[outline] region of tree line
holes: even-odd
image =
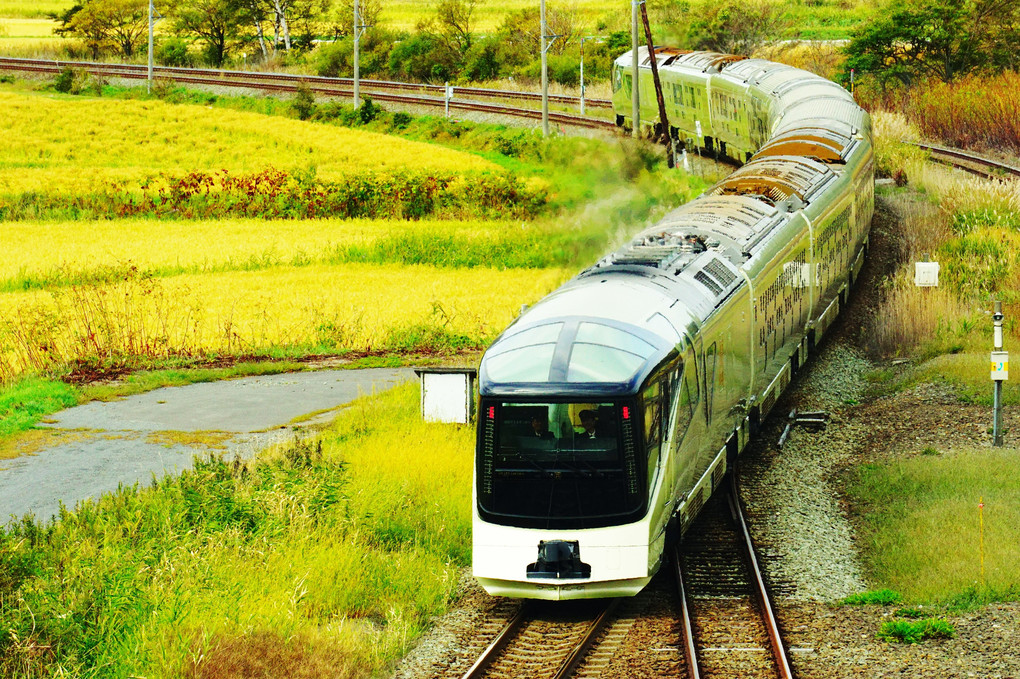
[[[352,74],[354,38],[353,0],[158,0],[155,7],[162,16],[155,56],[157,63],[179,67],[201,63],[217,67],[241,61],[282,63],[307,62],[321,75],[340,76]],[[883,86],[893,83],[911,84],[932,77],[947,82],[972,72],[1017,71],[1020,63],[1020,4],[1017,0],[881,0],[872,15],[854,31],[845,47],[841,79],[846,82],[851,71],[873,78]],[[538,79],[540,72],[539,6],[508,12],[496,28],[483,33],[476,28],[476,14],[481,0],[436,0],[411,32],[387,27],[382,0],[359,0],[362,25],[367,27],[360,39],[361,75],[415,81],[477,81],[503,78]],[[779,0],[648,0],[656,41],[684,48],[751,54],[768,43],[797,37],[790,4]],[[586,78],[607,79],[614,59],[630,48],[629,10],[605,15],[592,27],[576,9],[552,2],[547,11],[549,32],[558,36],[549,51],[550,80],[567,84],[578,82],[580,53],[583,40]],[[74,55],[97,59],[110,55],[133,59],[147,48],[147,0],[82,0],[61,16],[58,32],[76,38]]]

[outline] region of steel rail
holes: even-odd
[[[594,643],[597,636],[605,627],[610,617],[620,603],[620,599],[614,599],[591,624],[583,637],[567,657],[552,679],[565,679],[571,676],[583,660],[584,656]]]
[[[182,83],[287,92],[295,91],[300,79],[288,83],[270,82],[272,77],[253,77],[247,72],[210,71],[203,69],[173,69],[174,81]],[[533,119],[539,119],[542,113],[537,110],[517,108],[493,103],[451,100],[448,105],[454,109]],[[610,121],[551,111],[550,120],[558,124],[593,129],[616,130],[615,124]],[[408,105],[421,105],[437,107],[446,107],[446,100],[440,97],[379,92],[373,94],[375,99]],[[148,77],[144,69],[126,65],[73,62],[79,65],[87,66],[89,70],[109,76],[139,79]],[[0,57],[0,69],[9,66],[7,62],[16,61],[18,70],[37,72],[60,72],[60,62],[52,62],[6,58]],[[314,91],[331,96],[345,97],[354,95],[352,90],[323,86],[312,86]],[[229,73],[237,74],[240,79],[231,79],[225,76]],[[340,79],[324,79],[331,85],[338,83]],[[171,70],[164,67],[159,72]]]
[[[620,603],[620,599],[613,599],[589,625],[582,638],[578,641],[553,675],[553,679],[565,679],[573,674],[581,663],[585,655],[594,643],[597,637],[605,628],[608,621]],[[462,679],[478,679],[484,676],[489,666],[510,644],[517,635],[529,616],[528,606],[524,603],[517,613],[483,652],[468,671],[463,675]]]
[[[764,581],[745,516],[740,501],[735,470],[730,473],[731,480],[730,491],[728,497],[731,509],[738,523],[749,566],[753,576],[755,592],[760,606],[762,615],[776,662],[780,679],[793,679],[792,669],[782,640],[778,625]]]
[[[988,179],[999,179],[1004,178],[1002,174],[1020,177],[1020,168],[972,154],[957,149],[928,144],[907,141],[906,143],[930,152],[936,156],[943,156],[951,160],[944,160],[933,156],[935,162],[940,162]],[[993,172],[987,172],[983,170],[965,165],[954,161],[962,161],[979,165],[990,169]]]
[[[515,615],[483,652],[468,671],[463,675],[462,679],[477,679],[483,676],[485,671],[491,663],[509,644],[516,635],[528,617],[528,605],[524,602]]]
[[[673,554],[674,574],[679,594],[681,612],[682,632],[682,643],[684,650],[688,679],[702,679],[697,655],[690,608],[685,588],[679,543],[674,545]]]
[[[280,81],[297,83],[304,82],[333,86],[353,86],[353,79],[283,73],[156,66],[153,74],[174,79],[185,77],[214,77]],[[135,77],[129,74],[140,73],[147,77],[147,67],[143,65],[72,61],[68,62],[39,60],[10,57],[0,57],[0,68],[36,71],[42,69],[57,72],[63,68],[69,66],[107,73],[115,72],[127,77]],[[533,92],[522,92],[483,88],[456,86],[452,89],[454,96],[489,98],[529,101],[541,101],[541,94]],[[400,90],[426,92],[441,95],[445,94],[445,87],[441,85],[408,83],[396,81],[361,79],[360,84],[365,87],[381,90]],[[549,95],[549,100],[554,103],[572,106],[579,106],[581,98],[567,95]],[[607,99],[585,99],[586,106],[595,108],[612,109],[612,101]]]

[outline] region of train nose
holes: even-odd
[[[539,541],[537,562],[527,565],[527,578],[557,578],[561,579],[582,578],[589,578],[591,574],[591,566],[580,561],[579,541],[549,540]]]

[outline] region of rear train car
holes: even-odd
[[[873,208],[873,164],[870,120],[842,88],[804,71],[761,60],[667,49],[656,53],[672,134],[685,148],[724,156],[743,165],[699,198],[677,209],[525,312],[487,349],[479,369],[480,404],[473,495],[473,573],[489,594],[554,600],[634,595],[644,587],[660,567],[666,542],[683,532],[835,317],[862,265]],[[631,55],[616,61],[613,79],[618,124],[655,128],[658,118],[647,50],[640,50],[641,120],[630,120]]]

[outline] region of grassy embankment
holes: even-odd
[[[1015,182],[988,182],[926,162],[924,154],[899,142],[919,135],[901,114],[875,113],[879,170],[888,175],[903,173],[908,186],[888,192],[885,199],[899,214],[902,267],[886,284],[885,296],[869,329],[870,351],[876,357],[906,357],[911,361],[897,370],[882,369],[873,376],[878,394],[930,382],[950,384],[962,402],[991,406],[992,392],[988,369],[992,324],[988,313],[995,298],[1004,302],[1007,348],[1015,342],[1020,285],[1020,186]],[[1020,485],[1014,472],[1017,449],[935,447],[901,451],[889,461],[864,465],[854,475],[848,490],[861,520],[865,561],[875,586],[898,592],[885,603],[935,604],[937,610],[950,610],[990,601],[1020,599],[1020,577],[1016,568],[1020,530],[1016,509],[1020,500]],[[913,263],[927,258],[941,263],[940,288],[918,288],[913,285]],[[922,633],[920,623],[901,620],[882,628],[889,638],[907,638]],[[1020,399],[1009,381],[1004,390],[1005,407],[1015,409]],[[902,609],[903,617],[916,617],[922,609]]]
[[[126,488],[64,514],[46,527],[26,520],[0,533],[0,670],[2,676],[153,677],[360,677],[384,674],[453,595],[460,570],[469,560],[471,428],[423,424],[418,413],[416,387],[411,385],[363,401],[343,414],[320,442],[293,446],[246,466],[211,460],[177,478],[167,478],[144,490]]]

